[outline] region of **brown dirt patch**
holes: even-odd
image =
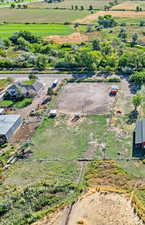
[[[139,4],[133,2],[129,2],[127,1],[128,2],[124,2],[115,6],[112,7],[113,10],[124,10],[122,9],[127,10],[135,10],[137,5]]]
[[[69,83],[64,87],[59,96],[57,100],[57,110],[63,113],[69,114],[78,112],[84,114],[104,114],[109,113],[112,107],[112,105],[115,99],[115,97],[110,97],[109,94],[112,84],[106,83]]]
[[[82,34],[78,33],[80,32],[75,32],[75,33],[65,36],[61,36],[57,35],[45,37],[44,40],[51,41],[53,41],[57,43],[79,43],[84,42],[88,40],[88,37],[86,35]]]
[[[119,17],[134,18],[138,17],[139,18],[144,18],[145,16],[145,11],[140,12],[130,11],[100,11],[94,14],[89,15],[82,19],[75,21],[76,22],[83,24],[88,24],[95,20],[100,16],[102,16],[110,14],[114,17]]]

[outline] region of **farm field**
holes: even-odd
[[[29,31],[41,37],[43,37],[51,35],[68,35],[74,32],[74,30],[71,26],[67,25],[61,25],[57,24],[59,25],[51,24],[41,24],[43,25],[37,24],[29,24],[31,25],[23,24],[3,24],[5,25],[0,25],[0,36],[4,38],[7,38],[11,36],[16,32],[21,31]]]
[[[10,23],[49,23],[58,23],[71,22],[77,19],[82,18],[89,14],[90,13],[86,10],[80,11],[68,10],[64,10],[46,9],[30,9],[32,8],[24,9],[18,9],[2,8],[4,9],[0,9],[0,22],[3,23],[3,22]]]
[[[81,7],[83,5],[85,9],[89,9],[89,6],[92,5],[94,9],[99,9],[103,10],[105,5],[106,5],[111,1],[107,0],[88,0],[84,2],[84,0],[64,0],[63,2],[57,3],[34,3],[30,4],[30,7],[34,7],[39,8],[39,7],[46,8],[62,8],[71,9],[73,4],[73,6],[78,5],[76,6]],[[124,2],[123,1],[123,0],[119,0],[118,3]]]
[[[112,7],[111,9],[114,10],[126,10],[124,11],[131,10],[136,10],[137,5],[138,6],[142,8],[142,10],[145,10],[145,3],[142,1],[128,1],[124,2]]]

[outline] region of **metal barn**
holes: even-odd
[[[0,115],[0,136],[2,140],[2,137],[7,141],[16,131],[22,124],[22,120],[20,115]]]

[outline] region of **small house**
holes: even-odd
[[[22,124],[22,120],[20,115],[0,115],[0,145],[1,145],[8,141],[16,131]]]
[[[135,146],[136,148],[145,149],[145,119],[141,120],[137,120],[136,124],[135,133]]]
[[[37,81],[29,80],[31,81],[27,80],[29,81],[17,82],[12,85],[7,89],[5,94],[4,97],[6,99],[19,99],[25,97],[32,97],[36,96],[39,91],[43,88],[43,84]]]

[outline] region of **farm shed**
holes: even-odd
[[[145,119],[141,120],[137,120],[136,124],[135,133],[135,146],[138,148],[145,149]]]
[[[16,131],[22,124],[22,120],[20,115],[0,115],[0,145],[2,141],[3,140],[7,141]]]
[[[0,115],[3,115],[5,112],[6,111],[2,108],[0,108]]]

